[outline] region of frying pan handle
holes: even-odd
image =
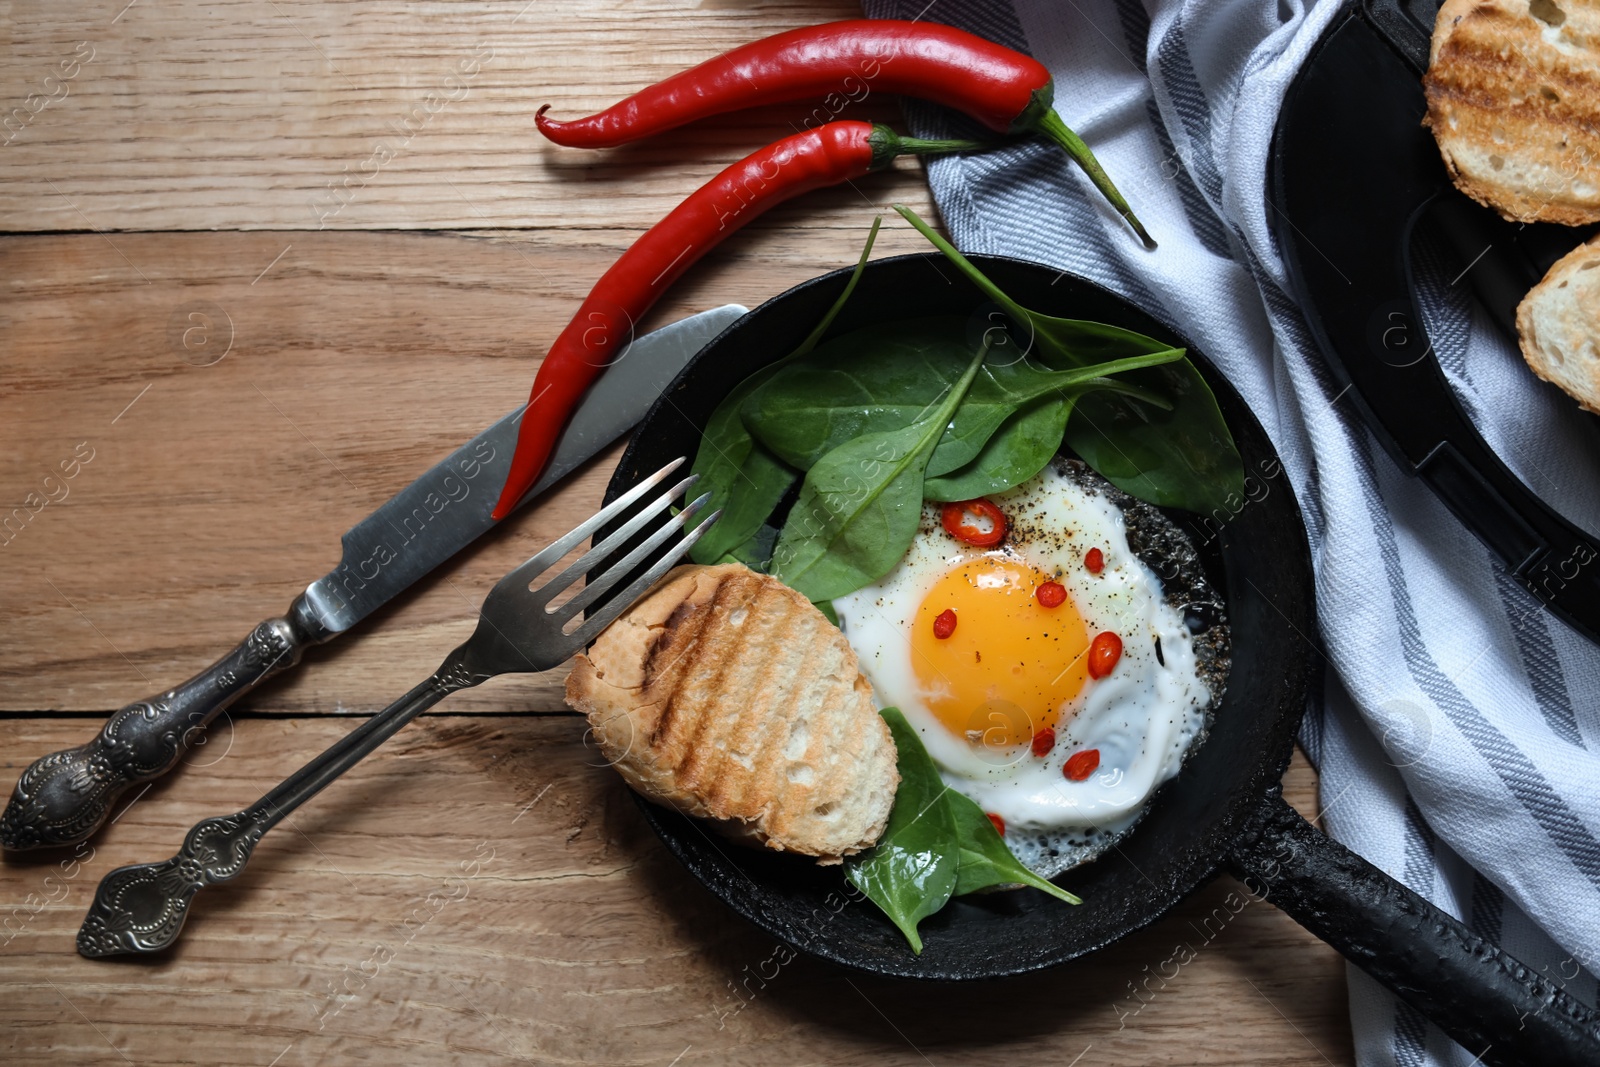
[[[1317,830],[1285,802],[1277,788],[1264,801],[1233,847],[1230,867],[1257,896],[1263,896],[1422,1013],[1487,1064],[1593,1065],[1600,1062],[1600,1018],[1537,974],[1353,852]]]

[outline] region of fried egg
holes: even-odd
[[[946,782],[1003,822],[1007,843],[1022,862],[1047,877],[1096,855],[1136,822],[1159,786],[1177,773],[1186,754],[1203,735],[1227,673],[1227,636],[1219,601],[1206,584],[1193,545],[1162,513],[1121,493],[1079,462],[1059,460],[1018,488],[989,498],[1009,523],[1003,542],[978,548],[945,531],[939,505],[926,505],[918,535],[903,560],[880,581],[833,602],[843,632],[857,653],[881,707],[898,706],[919,734]],[[972,513],[968,531],[981,534],[985,520]],[[1106,671],[1110,645],[1120,641],[1120,654]]]

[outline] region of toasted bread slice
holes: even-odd
[[[1530,291],[1517,308],[1517,325],[1521,350],[1527,363],[1539,377],[1556,385],[1575,398],[1588,411],[1600,414],[1600,236],[1573,250],[1554,265],[1541,282]]]
[[[1545,221],[1579,226],[1600,220],[1600,0],[1446,0],[1437,17],[1424,84],[1429,105],[1424,123],[1432,130],[1456,186],[1469,196],[1514,221]]]
[[[567,703],[587,715],[602,751],[635,790],[693,816],[714,819],[732,837],[833,862],[873,845],[883,832],[899,781],[894,742],[874,704],[871,687],[843,635],[805,598],[776,579],[736,565],[678,567],[607,630],[577,662],[566,683]]]

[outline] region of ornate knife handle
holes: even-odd
[[[164,694],[128,705],[112,715],[97,737],[86,744],[36,759],[22,774],[0,819],[0,846],[13,850],[75,844],[88,838],[102,825],[116,799],[130,786],[160,777],[175,767],[206,725],[233,702],[267,678],[298,663],[305,648],[333,636],[318,620],[302,593],[284,616],[260,623],[241,644],[199,674]]]

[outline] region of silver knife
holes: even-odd
[[[284,616],[261,622],[239,646],[177,688],[117,710],[90,743],[39,758],[24,771],[0,820],[0,847],[16,850],[72,844],[85,840],[102,824],[116,798],[129,787],[170,772],[210,720],[260,682],[297,664],[306,646],[323,643],[349,629],[495,525],[490,516],[507,473],[523,411],[518,408],[455,451],[344,534],[341,563],[296,598]],[[522,507],[635,425],[693,355],[747,310],[730,304],[694,315],[638,339],[617,359],[627,361],[626,373],[606,373],[592,387],[557,445],[545,474],[517,504]]]

